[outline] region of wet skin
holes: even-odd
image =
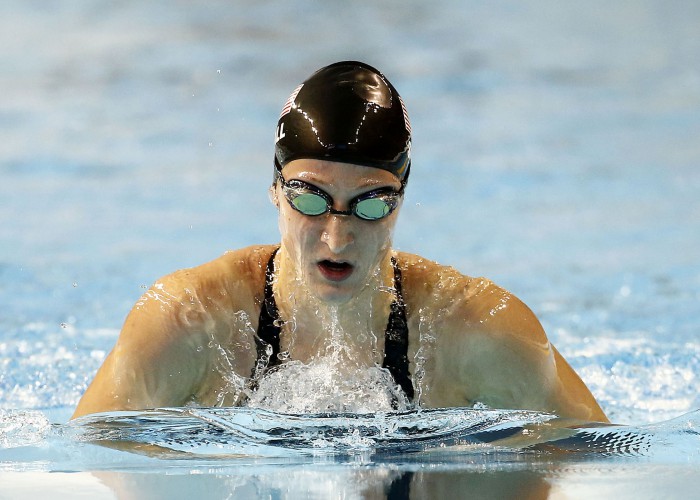
[[[274,188],[273,200],[279,209],[279,225],[281,236],[281,273],[287,279],[280,279],[281,288],[293,280],[303,285],[305,292],[323,302],[337,305],[358,300],[363,293],[375,293],[372,287],[376,282],[380,262],[386,261],[391,247],[391,240],[398,210],[383,219],[372,221],[363,220],[353,215],[324,214],[317,216],[307,216],[293,209],[284,197],[279,182]],[[333,198],[336,210],[348,210],[348,202],[355,197],[375,189],[386,187],[400,189],[400,182],[390,173],[382,170],[318,160],[296,160],[285,166],[283,173],[285,180],[300,180],[323,190]]]
[[[344,330],[345,354],[354,367],[382,365],[383,337],[389,314],[393,273],[390,260],[393,255],[402,269],[404,294],[408,312],[410,373],[415,374],[420,349],[426,375],[413,383],[419,386],[420,404],[425,407],[467,406],[480,402],[495,408],[519,408],[548,411],[580,420],[608,421],[587,387],[549,341],[534,314],[514,296],[486,279],[466,277],[454,269],[391,248],[391,239],[399,209],[380,221],[364,221],[354,216],[326,214],[310,217],[291,209],[278,184],[271,189],[273,202],[278,206],[281,245],[275,259],[275,297],[284,323],[281,343],[292,359],[307,363],[325,354],[330,338],[329,320]],[[128,316],[117,343],[76,408],[75,416],[102,411],[196,404],[206,406],[239,404],[242,393],[231,380],[249,378],[255,359],[254,336],[262,299],[265,266],[275,246],[256,246],[230,252],[209,263],[161,278],[142,298]],[[379,169],[315,160],[296,160],[282,170],[285,180],[299,179],[326,191],[333,198],[335,210],[348,210],[348,202],[360,194],[381,187],[399,188],[400,182],[391,174]]]

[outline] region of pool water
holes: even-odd
[[[103,448],[58,433],[117,337],[123,318],[140,295],[158,276],[215,258],[228,249],[277,241],[276,213],[265,192],[271,180],[274,125],[286,96],[309,72],[338,59],[361,59],[382,69],[402,93],[413,122],[413,168],[395,238],[395,247],[449,264],[470,275],[487,276],[522,298],[536,313],[556,346],[585,380],[613,422],[642,426],[678,418],[694,423],[700,373],[700,69],[700,4],[691,0],[621,2],[463,1],[310,2],[111,2],[88,0],[43,3],[9,0],[0,7],[0,200],[0,498],[34,496],[41,490],[68,497],[184,496],[191,495],[290,498],[379,498],[402,491],[503,496],[528,490],[535,497],[683,497],[697,488],[698,447],[685,440],[677,456],[568,458],[490,452],[434,456],[376,456],[361,451],[345,456],[165,460]]]

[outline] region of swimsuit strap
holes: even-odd
[[[252,378],[255,378],[255,376],[261,369],[278,365],[279,363],[281,324],[279,320],[279,314],[273,292],[274,270],[274,257],[279,249],[275,249],[269,259],[266,269],[266,275],[264,291],[264,298],[259,317],[257,333],[255,338],[257,355],[257,360],[253,368]],[[272,353],[268,356],[268,346],[272,346]]]
[[[391,261],[394,271],[394,286],[396,293],[396,299],[391,303],[390,314],[385,334],[385,354],[382,368],[388,369],[397,384],[401,386],[408,398],[412,400],[414,396],[414,388],[410,377],[408,355],[408,330],[405,303],[403,299],[401,282],[402,276],[396,260],[392,257]],[[274,259],[278,248],[271,255],[267,264],[264,292],[264,298],[259,317],[256,341],[257,359],[252,371],[251,378],[255,378],[264,369],[279,365],[281,324],[278,311],[273,292],[274,270]],[[268,346],[272,346],[272,352],[268,357]]]
[[[392,257],[391,261],[394,271],[394,286],[396,293],[396,299],[390,305],[391,310],[385,334],[385,353],[383,367],[389,370],[397,384],[401,386],[408,398],[412,400],[414,396],[414,388],[410,377],[408,355],[408,330],[406,308],[402,293],[402,278],[401,271],[396,260]]]

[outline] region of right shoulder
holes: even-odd
[[[179,270],[158,279],[140,299],[135,309],[149,305],[157,305],[162,309],[186,309],[191,317],[198,311],[214,314],[218,312],[253,311],[258,308],[262,299],[265,280],[265,271],[268,262],[277,245],[258,245],[230,251],[211,261],[198,266]]]
[[[174,272],[158,280],[138,301],[127,317],[117,343],[81,400],[74,416],[101,411],[184,405],[209,387],[207,380],[215,371],[222,346],[244,341],[249,345],[253,345],[250,335],[250,327],[259,309],[264,287],[266,265],[276,246],[257,246],[229,252],[214,260],[199,266]],[[250,349],[235,359],[239,374],[248,373],[254,361],[250,359],[255,349]],[[211,398],[203,400],[212,403]]]
[[[198,266],[179,270],[160,279],[159,282],[172,282],[186,284],[203,289],[209,289],[215,287],[228,290],[244,289],[250,287],[257,288],[264,285],[265,270],[269,259],[277,247],[276,245],[257,245],[240,249],[228,251],[218,258]]]

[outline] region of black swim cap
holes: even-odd
[[[411,127],[404,104],[395,88],[378,70],[364,63],[353,61],[343,61],[324,67],[313,74],[291,94],[281,112],[275,135],[275,175],[288,163],[296,159],[308,158],[350,163],[383,169],[393,173],[404,183],[407,179],[410,168]]]

